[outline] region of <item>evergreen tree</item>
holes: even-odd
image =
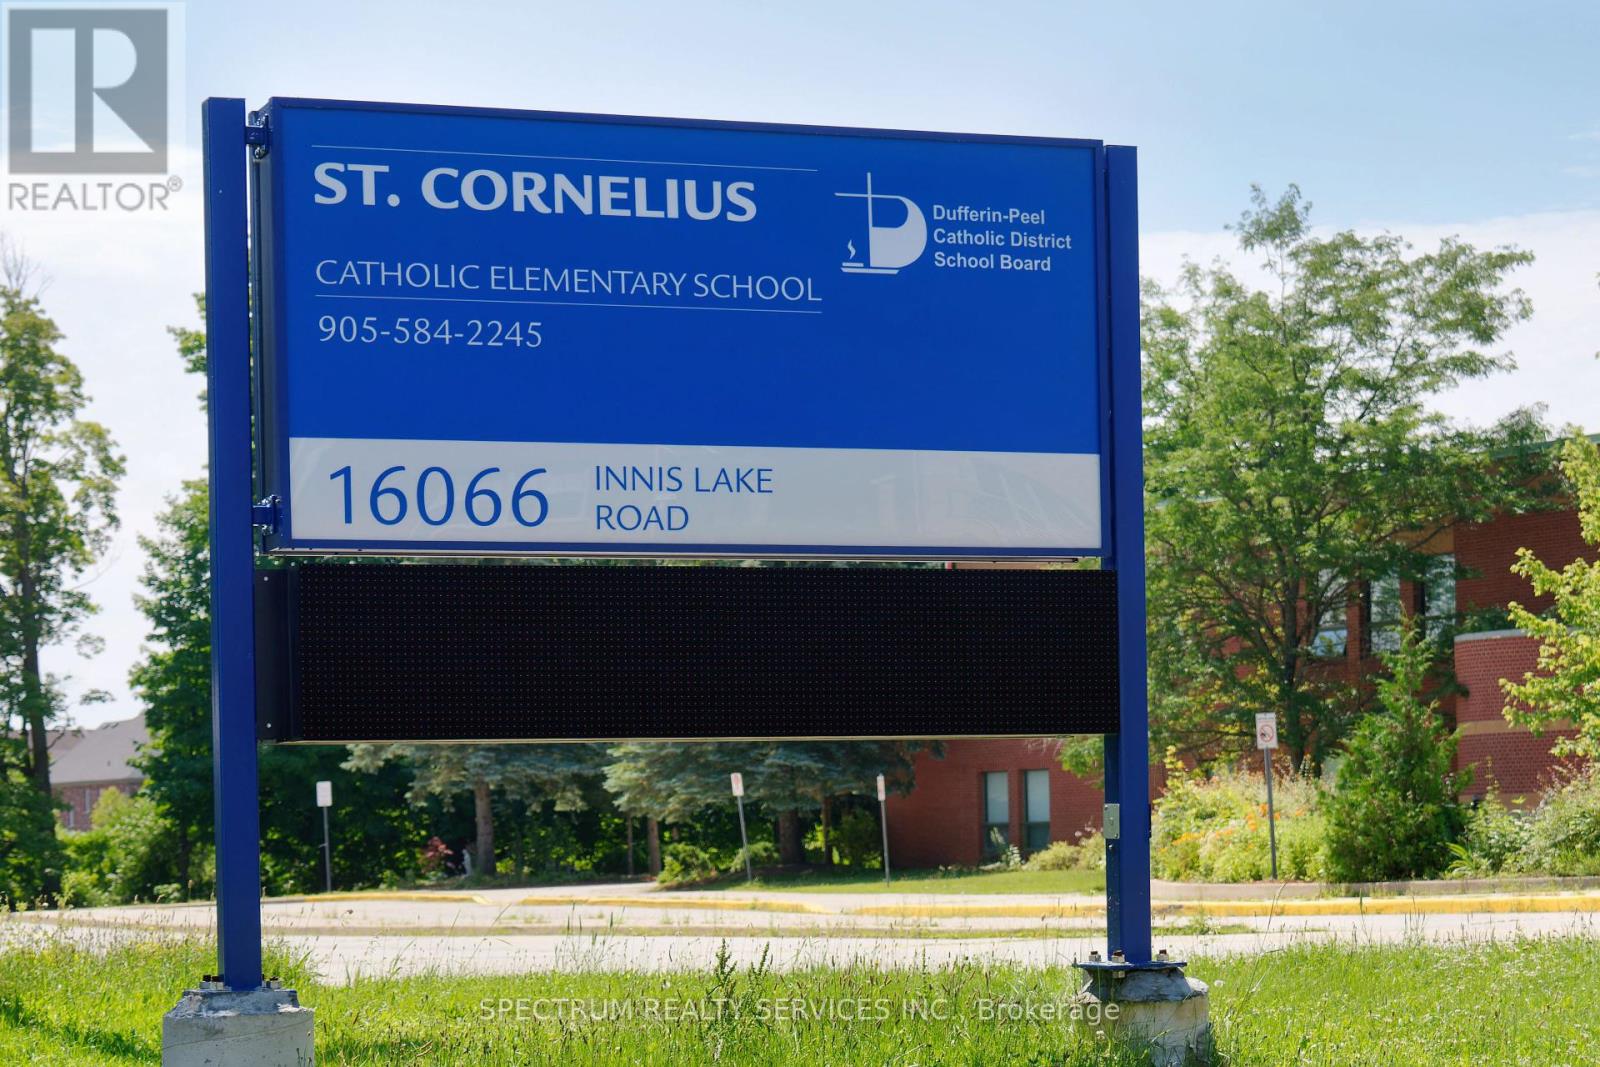
[[[1450,846],[1464,831],[1466,811],[1457,798],[1471,778],[1454,770],[1457,740],[1438,715],[1438,702],[1424,694],[1434,656],[1415,624],[1406,626],[1399,651],[1381,657],[1390,674],[1378,682],[1379,711],[1365,717],[1353,733],[1328,808],[1328,843],[1331,868],[1337,878],[1353,881],[1431,877],[1443,871],[1451,860]]]
[[[747,799],[776,816],[776,836],[781,862],[794,865],[804,861],[801,816],[822,811],[826,802],[845,794],[874,795],[875,776],[882,772],[891,788],[908,793],[912,783],[912,758],[922,743],[887,741],[760,742],[637,742],[613,746],[605,782],[621,811],[669,822],[688,822],[709,808],[731,804],[730,773],[743,774]]]
[[[587,805],[586,786],[600,779],[605,747],[593,744],[364,744],[351,746],[345,768],[374,773],[396,760],[410,770],[411,784],[408,797],[417,806],[437,797],[449,808],[459,796],[472,795],[475,832],[474,858],[476,874],[494,875],[498,868],[495,846],[494,809],[496,797],[528,806],[552,803],[557,811],[575,811]]]

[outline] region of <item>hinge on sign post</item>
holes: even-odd
[[[260,112],[250,112],[245,129],[245,143],[252,147],[252,157],[261,160],[267,156],[270,146],[270,134],[266,115]]]
[[[268,497],[252,506],[252,525],[269,533],[277,532],[281,499],[277,495]]]

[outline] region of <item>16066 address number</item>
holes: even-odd
[[[507,494],[505,487],[510,478],[498,467],[482,468],[465,480],[464,491],[457,497],[457,477],[443,466],[426,466],[413,477],[406,465],[393,465],[381,471],[368,483],[361,478],[367,514],[382,526],[397,526],[413,513],[427,526],[446,526],[460,512],[473,526],[484,527],[513,523],[529,529],[541,525],[549,515],[548,497],[533,483],[548,471],[544,467],[533,468],[518,476]],[[357,478],[349,464],[330,473],[329,480],[341,483],[344,525],[353,525],[356,520]]]

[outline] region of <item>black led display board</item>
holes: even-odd
[[[306,742],[1026,736],[1117,731],[1116,574],[1108,571],[891,567],[567,566],[506,564],[303,564],[257,573],[258,731],[263,739]]]

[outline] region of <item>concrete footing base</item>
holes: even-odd
[[[1120,970],[1086,968],[1087,982],[1074,1001],[1082,1009],[1079,1018],[1100,1020],[1096,1028],[1110,1035],[1149,1046],[1158,1067],[1205,1067],[1214,1061],[1208,1009],[1208,987],[1203,982],[1187,977],[1179,964],[1157,968]]]
[[[269,983],[251,991],[233,991],[216,982],[205,982],[198,988],[186,990],[176,1007],[162,1018],[162,1067],[313,1067],[313,1010],[300,1006],[295,991]]]

